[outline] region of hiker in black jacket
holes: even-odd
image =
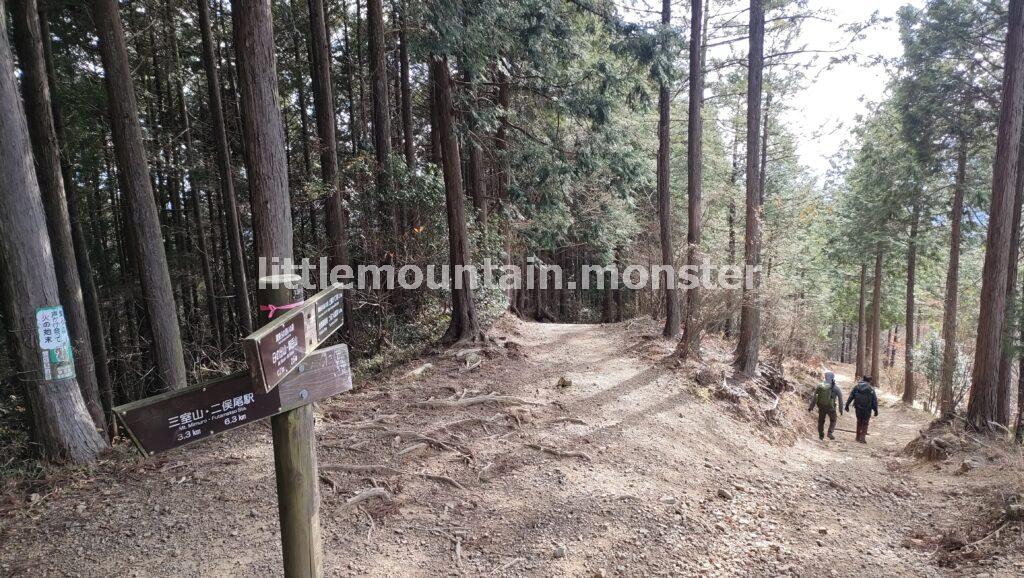
[[[812,396],[808,411],[812,412],[816,406],[819,412],[818,417],[818,431],[820,440],[824,440],[825,435],[824,423],[827,416],[829,418],[828,439],[835,440],[834,433],[837,422],[837,407],[840,416],[843,412],[843,398],[841,390],[836,384],[833,372],[825,371],[823,382],[817,386]]]
[[[866,443],[866,437],[868,434],[868,425],[873,412],[874,416],[878,417],[878,405],[876,392],[872,386],[872,380],[870,376],[865,375],[852,391],[846,403],[846,411],[849,411],[850,404],[853,403],[855,407],[857,419],[857,436],[856,441],[862,443]]]

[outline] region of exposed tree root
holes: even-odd
[[[527,447],[559,457],[570,458],[579,458],[588,461],[592,461],[591,457],[585,453],[577,451],[566,451],[551,447],[532,443],[527,445]]]
[[[399,475],[403,472],[388,466],[380,465],[344,464],[333,464],[329,465],[321,466],[321,471],[328,472],[336,472],[355,473],[373,475],[371,474],[384,475]]]
[[[417,454],[430,447],[428,443],[422,442],[418,442],[420,443],[415,443],[400,450],[396,453],[396,456],[405,457],[409,457],[413,455]]]
[[[585,425],[583,426],[590,425],[583,420],[575,417],[564,416],[564,417],[555,418],[547,422],[548,425],[554,425],[564,423],[572,424],[577,425]]]
[[[493,393],[492,394],[463,398],[455,400],[438,400],[432,399],[412,404],[417,407],[434,408],[464,408],[482,404],[491,403],[502,405],[543,405],[542,403],[511,396],[500,395]]]
[[[321,467],[321,471],[326,472],[339,472],[368,475],[393,476],[399,476],[404,475],[420,477],[424,479],[449,485],[464,490],[465,488],[461,483],[447,476],[436,474],[431,474],[423,471],[419,472],[410,472],[401,470],[384,465],[378,464],[330,464]],[[333,487],[334,484],[333,480],[329,480]]]
[[[348,509],[358,504],[373,498],[379,498],[390,501],[392,499],[390,494],[386,489],[379,487],[372,487],[374,488],[369,488],[349,498],[343,506],[342,510]]]
[[[433,481],[447,484],[462,490],[466,489],[461,483],[449,477],[435,474],[431,474],[424,472],[420,472],[419,474],[415,474],[425,479]]]

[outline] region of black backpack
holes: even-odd
[[[869,410],[872,408],[873,388],[869,385],[864,384],[867,386],[862,388],[860,384],[853,390],[854,402],[855,407],[860,410]]]

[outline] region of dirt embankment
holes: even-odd
[[[318,423],[325,571],[328,576],[492,575],[585,576],[684,575],[1018,575],[1024,572],[1019,521],[1000,526],[994,496],[1020,491],[1020,468],[994,452],[964,472],[957,452],[938,462],[921,460],[902,451],[929,419],[886,398],[867,446],[853,443],[853,433],[839,432],[838,441],[819,443],[803,398],[788,392],[766,419],[767,395],[737,404],[716,394],[727,354],[712,343],[704,366],[678,368],[658,361],[669,349],[645,324],[593,325],[528,324],[504,319],[495,330],[499,346],[424,359],[325,404]],[[279,575],[280,555],[269,426],[262,424],[153,459],[135,458],[126,447],[91,470],[58,470],[32,483],[10,484],[0,504],[0,575],[51,576]],[[853,384],[847,368],[838,368],[844,391]],[[853,419],[844,416],[839,427],[853,430]],[[714,380],[697,380],[702,370]]]

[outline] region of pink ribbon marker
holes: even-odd
[[[301,301],[295,303],[283,305],[260,305],[259,307],[260,311],[264,311],[268,312],[267,319],[272,319],[276,311],[281,310],[287,310],[295,308],[300,306],[305,302]]]

